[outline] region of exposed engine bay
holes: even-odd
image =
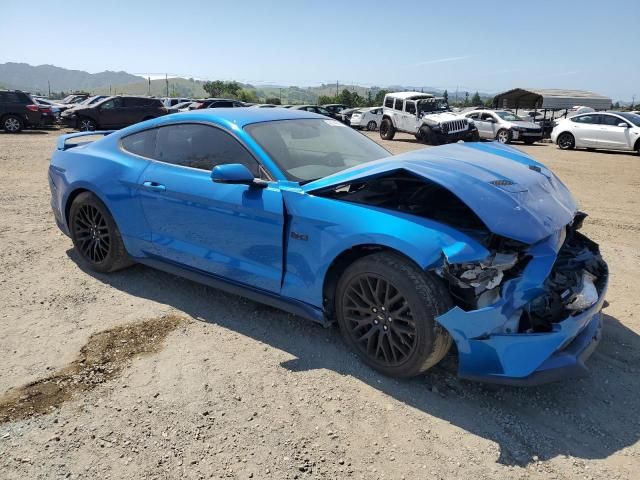
[[[489,235],[488,229],[480,219],[468,206],[452,193],[436,183],[401,170],[384,176],[341,185],[316,193],[316,195],[325,197],[394,210],[431,219],[456,228],[466,232],[472,230],[486,236]]]
[[[507,280],[520,276],[531,259],[529,245],[493,234],[471,208],[450,191],[434,182],[413,175],[402,169],[382,176],[339,185],[316,193],[321,196],[393,210],[430,219],[455,228],[479,241],[492,253],[489,257],[479,262],[460,264],[448,263],[446,257],[435,271],[447,284],[456,305],[465,311],[477,310],[494,304],[500,299],[502,287]],[[607,267],[600,254],[596,244],[578,232],[586,215],[578,212],[570,225],[565,227],[565,239],[549,275],[542,286],[544,293],[526,304],[519,318],[515,318],[506,325],[503,331],[515,333],[547,332],[553,330],[553,324],[587,309],[599,299],[599,293],[606,283]]]

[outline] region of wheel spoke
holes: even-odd
[[[352,339],[358,350],[376,363],[386,366],[394,366],[402,364],[417,349],[417,333],[410,306],[402,292],[386,279],[376,274],[364,273],[353,278],[346,287],[342,299],[342,315],[346,332]]]

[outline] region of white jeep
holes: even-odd
[[[472,120],[452,114],[447,103],[443,98],[437,98],[432,95],[418,92],[396,92],[385,95],[383,106],[383,116],[380,126],[380,137],[385,140],[392,140],[397,131],[413,134],[419,140],[431,145],[455,142],[459,140],[470,141],[475,141],[479,140],[478,130]]]

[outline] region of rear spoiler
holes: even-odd
[[[106,131],[93,131],[81,132],[63,135],[59,136],[57,142],[56,146],[57,150],[63,151],[77,146],[86,144],[91,143],[90,141],[70,143],[68,145],[66,142],[71,139],[82,137],[98,135],[106,136],[114,132],[116,130],[110,130]]]

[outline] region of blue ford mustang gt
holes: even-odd
[[[579,232],[584,217],[564,184],[543,165],[516,149],[495,143],[459,143],[393,156],[370,139],[334,120],[308,112],[276,108],[272,109],[218,109],[181,113],[147,121],[116,132],[86,132],[60,136],[49,169],[51,203],[57,224],[72,240],[81,262],[97,272],[110,272],[138,262],[259,301],[327,325],[337,321],[347,344],[368,364],[388,376],[412,377],[438,363],[455,342],[460,377],[484,381],[524,385],[540,383],[587,371],[584,364],[601,337],[601,313],[609,273],[596,244]],[[100,135],[93,143],[86,135]]]

